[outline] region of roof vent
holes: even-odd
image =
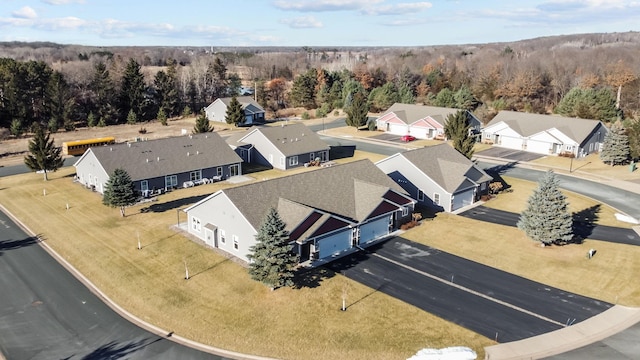
[[[113,151],[113,149],[114,148],[110,147],[110,151]]]
[[[127,143],[128,147],[131,147],[131,143],[129,142]]]
[[[147,157],[146,162],[149,163],[149,159]]]
[[[190,152],[187,152],[187,156],[190,156]]]
[[[199,155],[199,149],[196,153],[196,155]]]
[[[189,137],[191,139],[194,137],[190,134]]]
[[[299,141],[298,137],[297,139],[296,137],[295,141]]]
[[[160,161],[160,157],[157,157],[157,161],[159,162]]]

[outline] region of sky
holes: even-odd
[[[47,41],[59,43],[98,46],[257,46],[327,47],[348,46],[417,46],[490,43],[515,41],[545,36],[587,33],[640,31],[640,0],[439,0],[427,1],[393,0],[157,0],[0,0],[0,41]]]

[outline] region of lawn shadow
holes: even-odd
[[[572,225],[574,236],[573,243],[581,244],[582,242],[592,234],[593,230],[597,225],[597,221],[600,219],[598,214],[601,210],[601,204],[597,204],[593,206],[582,210],[577,212],[572,213],[572,217],[573,225]]]
[[[143,249],[150,246],[158,244],[173,237],[178,235],[178,233],[173,233],[173,234],[149,243],[142,246],[141,245],[141,249]]]
[[[189,197],[178,199],[163,203],[155,203],[149,206],[140,209],[140,213],[146,213],[150,212],[159,213],[174,209],[180,208],[186,205],[189,205],[197,202],[203,199],[209,195],[196,195]]]
[[[190,275],[190,279],[191,278],[204,273],[215,268],[220,265],[226,262],[230,261],[229,257],[225,259],[216,263],[211,266],[196,273]]]
[[[36,244],[44,239],[38,236],[16,240],[10,239],[8,240],[0,241],[0,251],[5,251],[18,249]]]
[[[296,289],[308,288],[316,288],[320,286],[323,280],[331,278],[335,276],[335,272],[328,269],[324,267],[314,267],[316,268],[298,270],[294,277],[294,283]]]
[[[113,341],[96,349],[82,358],[82,360],[99,360],[110,359],[114,360],[128,357],[133,353],[139,351],[152,344],[164,340],[163,338],[158,338],[150,342],[148,339],[138,341],[121,344]]]
[[[245,175],[258,172],[269,170],[273,169],[273,167],[254,163],[242,163],[242,174]]]
[[[329,155],[330,160],[334,160],[353,157],[355,153],[356,147],[355,145],[340,145],[338,146],[330,146]]]
[[[500,182],[502,186],[500,192],[511,188],[511,185],[506,182],[502,176],[504,174],[510,169],[514,168],[519,162],[509,162],[509,163],[497,165],[490,168],[485,169],[485,172],[493,178],[492,182]]]

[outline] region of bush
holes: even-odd
[[[367,124],[369,132],[370,131],[376,131],[377,129],[377,124],[375,119],[370,119]]]
[[[304,111],[301,115],[301,119],[306,120],[310,119],[310,117],[309,113],[305,111],[305,113]]]
[[[182,112],[182,115],[186,117],[190,116],[192,115],[192,111],[190,107],[188,105],[186,106],[185,106]]]
[[[401,225],[400,228],[402,230],[407,230],[412,228],[418,225],[418,222],[414,220]]]
[[[141,134],[146,134],[147,132],[146,128],[144,127],[142,127],[137,131]]]

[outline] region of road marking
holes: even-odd
[[[394,264],[432,279],[461,290],[486,299],[502,305],[535,317],[560,326],[564,327],[567,325],[554,320],[535,313],[506,302],[481,293],[446,280],[425,272],[414,268],[391,259],[375,253],[370,253],[372,255]]]
[[[3,220],[0,220],[0,224],[2,224],[5,228],[9,229],[11,227],[5,223],[7,222]]]

